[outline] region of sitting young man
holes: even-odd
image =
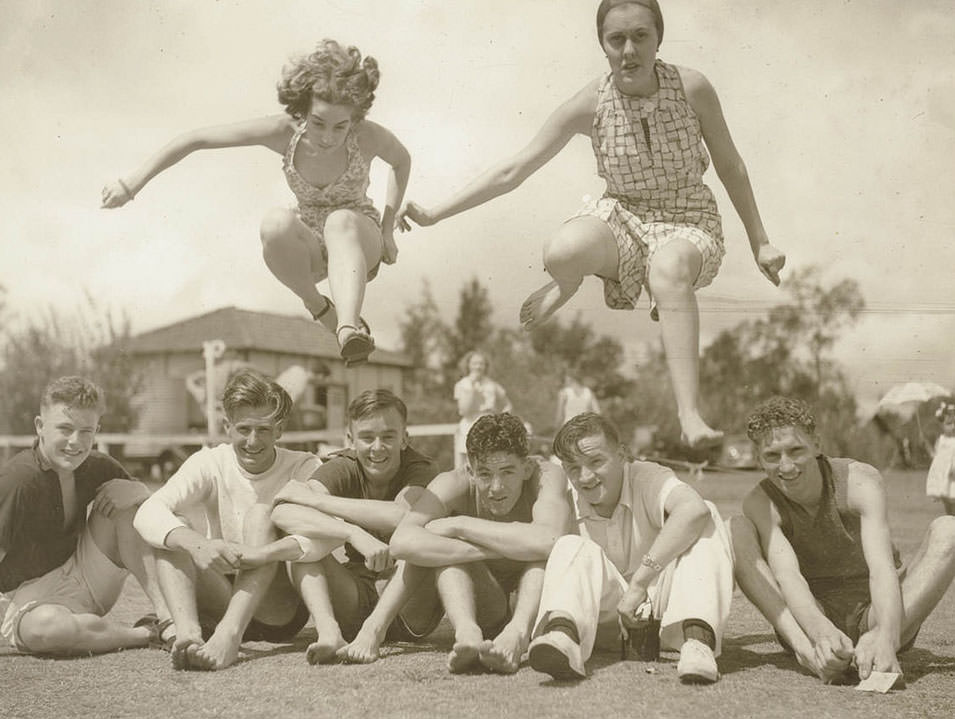
[[[497,673],[515,673],[529,641],[531,625],[537,611],[543,577],[543,564],[557,539],[572,527],[569,495],[564,474],[551,462],[528,456],[528,436],[522,421],[509,413],[486,415],[476,421],[466,436],[468,468],[438,474],[399,525],[391,539],[391,554],[413,565],[436,568],[436,585],[456,638],[447,663],[452,674],[484,668]],[[516,589],[517,595],[512,613],[508,598]]]
[[[132,520],[137,506],[150,495],[144,484],[133,480],[114,459],[91,449],[106,404],[101,388],[84,378],[72,376],[55,380],[44,390],[35,424],[38,437],[32,449],[21,451],[0,470],[0,645],[12,645],[23,653],[66,655],[96,653],[157,643],[161,629],[169,624],[169,614],[157,585],[151,551],[133,529]],[[156,614],[131,628],[103,618],[119,597],[129,572],[133,573],[156,609]]]
[[[310,538],[321,549],[308,555],[309,562],[292,564],[293,578],[315,622],[319,639],[306,650],[309,663],[347,662],[368,663],[378,660],[380,644],[387,639],[414,641],[430,633],[440,621],[443,612],[434,585],[433,572],[400,562],[395,567],[387,543],[398,523],[438,472],[432,460],[411,448],[406,428],[407,410],[403,401],[387,389],[362,392],[349,406],[346,438],[350,448],[332,455],[313,475],[307,486],[292,482],[276,497],[272,520],[281,530]],[[330,552],[345,543],[347,561],[341,564]]]
[[[855,671],[864,680],[872,671],[900,672],[897,653],[912,646],[920,626],[944,594],[955,575],[955,516],[935,519],[911,563],[903,570],[890,536],[886,493],[880,473],[869,465],[849,459],[830,458],[822,454],[814,418],[808,406],[798,400],[776,397],[759,406],[748,420],[748,435],[757,447],[757,459],[767,476],[743,500],[743,516],[733,520],[732,532],[737,561],[737,579],[742,590],[772,624],[786,649],[794,653],[799,662],[826,682],[850,682]]]
[[[205,448],[188,458],[168,482],[142,504],[134,520],[136,529],[156,550],[159,582],[175,623],[176,637],[172,647],[172,664],[177,669],[219,670],[235,663],[242,640],[281,642],[293,638],[308,620],[308,613],[279,562],[298,559],[311,549],[308,539],[298,537],[277,538],[270,517],[274,496],[291,480],[306,481],[318,467],[318,459],[310,453],[276,447],[293,402],[281,385],[253,370],[241,370],[228,381],[223,396],[227,442],[212,448]]]
[[[586,677],[585,664],[595,646],[606,650],[620,646],[621,628],[656,627],[650,616],[659,620],[659,647],[679,651],[678,676],[686,683],[713,683],[720,677],[715,659],[733,595],[733,561],[729,535],[716,509],[666,467],[651,462],[628,462],[615,427],[597,413],[584,413],[573,418],[556,433],[554,450],[576,492],[580,535],[559,538],[547,562],[542,598],[529,653],[530,666],[557,679],[570,680]]]

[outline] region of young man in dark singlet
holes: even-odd
[[[746,595],[772,623],[785,648],[794,653],[799,663],[827,682],[847,682],[855,670],[863,680],[873,671],[901,672],[897,654],[911,647],[921,625],[944,594],[955,575],[955,517],[940,517],[934,520],[913,559],[903,568],[890,536],[886,491],[880,473],[869,465],[849,459],[830,458],[822,454],[814,418],[808,406],[797,400],[774,397],[757,408],[748,421],[748,435],[756,444],[759,463],[768,476],[743,499],[743,516],[732,520],[737,580]]]
[[[557,538],[571,530],[571,503],[564,473],[552,463],[528,455],[528,438],[522,420],[508,413],[484,415],[475,422],[467,436],[468,467],[443,473],[434,479],[397,528],[391,540],[391,554],[414,565],[435,568],[437,587],[456,638],[447,663],[452,674],[483,669],[507,674],[516,672],[527,646],[540,599],[545,562]],[[509,597],[517,591],[512,612]]]

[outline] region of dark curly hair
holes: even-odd
[[[512,453],[522,458],[529,456],[529,443],[526,429],[523,422],[517,417],[509,413],[499,413],[486,415],[477,419],[468,433],[466,440],[466,449],[469,459],[480,460],[495,452],[501,452]]]
[[[308,114],[313,97],[335,105],[353,106],[353,120],[357,121],[365,117],[374,100],[374,93],[379,81],[378,62],[372,57],[362,58],[361,52],[354,46],[343,47],[335,40],[323,39],[311,54],[294,58],[283,68],[281,79],[277,85],[278,99],[290,116],[300,120]]]
[[[613,449],[621,447],[619,433],[615,426],[605,418],[595,412],[586,412],[577,415],[572,418],[558,430],[553,442],[553,450],[556,457],[563,462],[573,461],[580,453],[578,446],[579,441],[586,438],[600,435],[606,439],[609,446]]]
[[[747,435],[757,446],[767,433],[776,428],[792,426],[803,429],[812,437],[816,437],[816,420],[809,406],[801,400],[778,396],[773,396],[756,407],[747,420]]]

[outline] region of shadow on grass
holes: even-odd
[[[955,673],[955,657],[947,656],[939,656],[926,649],[921,649],[916,647],[902,654],[900,659],[905,678],[908,685],[913,684],[927,675],[942,673]]]

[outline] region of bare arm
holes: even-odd
[[[901,590],[894,561],[889,525],[886,496],[881,476],[874,467],[854,461],[850,466],[848,497],[849,507],[859,513],[862,548],[869,571],[869,581],[871,601],[869,625],[871,629],[858,640],[855,655],[860,677],[865,679],[871,671],[900,671],[896,654],[900,645],[902,617],[903,612]]]
[[[665,566],[688,549],[698,540],[711,517],[709,510],[698,493],[689,486],[681,485],[670,491],[664,503],[666,517],[661,530],[648,550],[650,557],[661,566]],[[629,585],[643,587],[644,593],[656,575],[656,571],[642,564],[631,578]]]
[[[440,567],[500,557],[496,553],[463,540],[442,536],[428,530],[425,525],[434,520],[446,517],[451,513],[449,507],[467,491],[467,481],[452,471],[437,476],[399,524],[391,538],[390,546],[392,555],[397,559],[403,559],[412,564],[425,567]]]
[[[425,209],[413,203],[408,203],[407,216],[420,225],[429,225],[479,205],[515,189],[560,151],[575,134],[589,134],[596,105],[596,80],[554,111],[528,145],[511,157],[488,170],[455,195],[429,209]]]
[[[779,284],[779,273],[785,261],[785,256],[770,245],[756,202],[746,167],[736,148],[726,124],[717,94],[711,84],[701,73],[681,67],[681,74],[689,102],[699,120],[703,138],[712,158],[714,167],[744,225],[752,252],[764,274],[775,284]]]
[[[263,145],[279,153],[283,153],[293,130],[294,121],[288,115],[276,115],[267,117],[230,124],[196,129],[177,136],[137,168],[119,180],[104,187],[102,206],[108,208],[119,207],[133,198],[151,179],[164,170],[174,165],[197,150],[257,145]]]
[[[532,522],[502,522],[465,516],[450,517],[439,522],[448,522],[448,533],[454,537],[483,547],[502,557],[520,561],[545,561],[558,538],[571,531],[571,502],[566,480],[561,469],[550,463],[543,463],[540,490],[532,510]]]
[[[338,522],[331,517],[337,517],[348,523],[366,529],[390,535],[407,512],[406,504],[390,501],[361,499],[333,496],[320,481],[313,480],[306,484],[290,482],[276,497],[273,517],[288,517],[281,522],[289,521],[296,529],[288,529],[280,523],[280,528],[290,533],[312,536],[313,532],[310,528],[309,518],[322,514],[326,520]],[[287,505],[291,508],[316,510],[318,511],[287,513],[282,505]]]
[[[744,499],[743,512],[756,526],[763,553],[778,583],[787,607],[812,645],[813,659],[811,666],[824,681],[829,681],[841,675],[848,666],[852,656],[852,641],[828,620],[820,608],[799,568],[798,559],[790,543],[783,533],[778,513],[765,493],[757,489]]]
[[[397,216],[407,187],[411,165],[411,155],[395,135],[381,125],[366,121],[366,126],[373,139],[376,155],[389,165],[392,170],[389,174],[381,222],[382,231],[385,241],[385,262],[392,264],[397,258],[397,249],[392,238]]]

